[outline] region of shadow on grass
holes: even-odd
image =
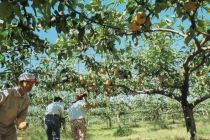
[[[152,131],[157,131],[162,129],[166,129],[171,130],[175,128],[168,123],[164,121],[160,120],[157,121],[155,121],[150,123],[153,127],[149,129]]]

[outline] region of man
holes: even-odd
[[[19,76],[18,81],[18,86],[13,88],[9,88],[4,90],[0,92],[0,140],[17,140],[16,129],[16,128],[20,130],[24,130],[27,128],[28,124],[29,123],[25,122],[29,104],[29,99],[28,92],[30,92],[31,91],[33,86],[37,83],[37,81],[34,75],[30,73],[24,73]],[[16,127],[15,129],[15,125],[16,123]]]
[[[71,128],[73,140],[86,140],[86,128],[85,115],[87,110],[95,107],[95,105],[91,105],[86,101],[87,94],[83,93],[78,93],[80,94],[76,95],[76,102],[75,100],[69,108],[68,111],[68,116],[71,123]]]
[[[63,101],[61,97],[55,97],[53,102],[47,106],[45,113],[45,120],[44,118],[45,125],[45,129],[47,134],[48,140],[60,140],[60,133],[61,123],[64,123],[64,110]]]

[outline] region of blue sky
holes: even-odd
[[[58,38],[58,35],[55,29],[56,28],[50,28],[50,29],[46,31],[46,32],[42,30],[38,32],[39,31],[34,32],[38,35],[40,35],[38,36],[42,39],[46,39],[51,43],[55,43],[57,38]]]

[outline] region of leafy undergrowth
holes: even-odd
[[[132,129],[125,127],[118,126],[120,127],[118,128],[117,129],[114,133],[114,136],[123,137],[124,136],[128,136],[132,134]]]

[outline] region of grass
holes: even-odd
[[[88,140],[189,140],[188,136],[187,135],[186,129],[183,123],[184,122],[176,122],[175,124],[168,122],[161,122],[164,123],[166,124],[162,124],[159,122],[138,122],[138,126],[132,127],[128,125],[124,126],[122,124],[120,129],[116,124],[113,128],[109,129],[108,129],[103,121],[98,121],[98,124],[94,123],[90,123],[87,128],[88,128]],[[18,131],[19,140],[47,140],[47,138],[43,127],[39,126],[35,127],[31,126],[24,132]],[[196,123],[197,125],[197,132],[198,140],[210,140],[210,124],[200,121]],[[66,126],[66,130],[62,130],[61,133],[61,140],[71,140],[70,128],[70,124],[67,122]]]

